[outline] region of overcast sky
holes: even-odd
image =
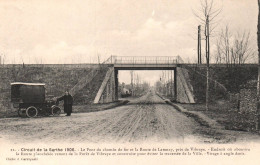
[[[82,63],[97,62],[97,55],[99,55],[102,61],[111,55],[130,56],[173,56],[180,55],[185,61],[188,57],[193,62],[196,58],[196,52],[197,42],[196,40],[198,21],[193,15],[192,10],[198,9],[200,0],[70,0],[0,0],[0,54],[5,57],[5,63],[48,63]],[[250,30],[252,37],[252,44],[256,48],[256,33],[258,8],[257,7],[257,0],[219,0],[215,0],[216,6],[223,6],[223,11],[219,17],[222,19],[217,29],[216,34],[224,25],[229,24],[231,31],[237,31]],[[214,50],[214,39],[212,39],[212,47]]]

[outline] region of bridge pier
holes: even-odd
[[[176,102],[177,98],[177,71],[178,70],[174,69],[174,92],[173,90],[174,94],[174,99]]]
[[[115,94],[115,100],[118,100],[118,83],[119,85],[118,80],[118,70],[117,69],[115,70],[114,68],[114,75],[115,87],[115,91],[114,96]]]
[[[115,71],[114,67],[111,67],[107,72],[105,77],[97,94],[95,98],[94,103],[106,103],[116,101],[118,100],[118,73],[119,72]]]
[[[191,84],[190,85],[190,81],[187,69],[180,67],[176,67],[175,85],[176,93],[176,101],[182,103],[195,103],[193,92],[193,88]]]

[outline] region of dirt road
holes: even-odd
[[[100,142],[104,143],[117,142],[145,142],[149,141],[160,142],[175,142],[179,143],[194,142],[200,142],[229,141],[236,136],[232,136],[227,139],[227,138],[207,128],[202,127],[194,120],[177,111],[171,106],[167,104],[153,92],[148,92],[146,95],[132,101],[127,105],[104,111],[85,113],[75,113],[68,117],[62,115],[58,117],[21,118],[0,119],[0,139],[7,139],[16,143],[23,142],[70,142],[74,143],[89,142]]]

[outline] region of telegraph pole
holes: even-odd
[[[201,56],[201,25],[199,25],[198,28],[198,64],[201,64],[202,63]]]
[[[171,80],[170,83],[170,88],[171,100],[173,96],[173,88],[172,90],[173,84],[173,74],[171,69],[170,71]]]
[[[210,52],[209,43],[209,16],[207,16],[205,29],[206,43],[206,58],[207,68],[206,72],[207,70],[206,85],[206,111],[208,111],[209,107],[209,52],[210,54],[209,50]]]
[[[131,77],[131,84],[132,96],[134,96],[134,92],[133,79],[133,70],[130,71]]]

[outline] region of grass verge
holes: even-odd
[[[215,120],[220,124],[224,126],[224,128],[228,130],[245,131],[255,132],[255,121],[254,114],[252,113],[239,113],[230,103],[226,102],[225,103],[221,102],[223,103],[212,103],[209,105],[209,109],[210,110],[206,111],[205,106],[205,104],[181,104],[182,108],[183,107],[189,111],[199,111],[202,113]]]

